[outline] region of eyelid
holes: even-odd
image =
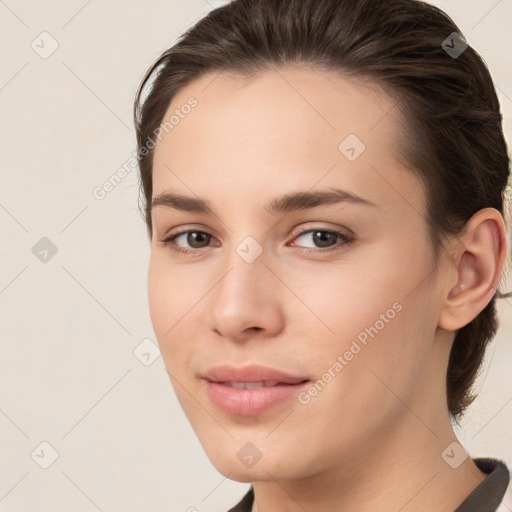
[[[190,224],[190,225],[186,224],[175,228],[173,228],[163,234],[162,239],[168,238],[172,236],[182,234],[190,231],[195,232],[203,232],[215,236],[211,233],[212,229],[202,227],[199,225]]]
[[[304,233],[312,231],[322,231],[338,233],[348,238],[353,238],[355,235],[349,228],[317,226],[319,225],[308,226],[303,223],[292,229],[290,237],[291,236],[295,238]],[[192,225],[184,225],[174,229],[174,228],[165,233],[159,240],[162,241],[171,237],[181,235],[190,232],[199,232],[204,233],[216,238],[211,232],[210,228],[204,228],[200,226],[191,224]],[[339,231],[342,229],[348,232]]]
[[[325,226],[319,226],[313,222],[310,223],[314,225],[309,227],[308,223],[302,223],[297,227],[292,229],[291,236],[295,237],[300,235],[306,232],[315,231],[319,231],[336,232],[344,235],[348,237],[354,237],[355,235],[351,230],[345,227],[341,227],[333,226],[335,227]]]

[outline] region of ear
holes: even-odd
[[[454,331],[463,327],[472,321],[486,306],[495,294],[503,272],[509,249],[507,233],[503,217],[499,211],[493,208],[484,208],[475,213],[468,222],[462,235],[458,235],[458,244],[453,262],[457,279],[455,287],[451,284],[446,287],[444,301],[439,318],[439,325],[442,329]]]

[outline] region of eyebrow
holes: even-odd
[[[353,193],[340,189],[332,188],[327,190],[310,192],[311,191],[300,191],[287,194],[274,199],[264,208],[272,214],[283,213],[288,213],[294,211],[311,209],[316,207],[344,202],[348,202],[352,203],[377,207],[376,204]],[[174,209],[187,212],[209,215],[214,215],[214,211],[206,200],[202,199],[168,192],[165,192],[154,197],[151,204],[152,209],[158,206],[163,206]]]

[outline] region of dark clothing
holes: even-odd
[[[510,482],[510,474],[506,465],[500,460],[492,458],[476,458],[472,459],[479,469],[488,475],[461,504],[454,512],[498,512],[498,508],[502,502]],[[250,488],[239,503],[226,512],[251,512],[254,499],[254,490],[252,484]]]
[[[454,512],[496,512],[502,501],[510,481],[510,475],[507,466],[500,460],[489,458],[477,458],[473,460],[480,470],[488,475],[462,503]]]

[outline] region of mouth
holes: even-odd
[[[211,382],[226,384],[246,384],[250,385],[255,384],[261,384],[261,386],[274,386],[280,384],[297,384],[309,379],[309,377],[304,375],[295,375],[278,369],[254,364],[238,368],[231,365],[225,364],[208,369],[201,377]]]
[[[301,380],[295,383],[272,381],[251,381],[247,382],[227,381],[215,382],[204,380],[206,385],[205,392],[208,400],[223,412],[233,416],[242,416],[247,417],[260,415],[277,409],[281,406],[293,404],[293,400],[304,388],[310,384],[311,380]]]
[[[226,382],[217,382],[217,384],[237,389],[259,389],[265,387],[288,386],[292,386],[310,381],[307,379],[302,380],[298,380],[295,382],[280,382],[276,381],[240,382],[224,381]]]
[[[222,365],[211,368],[201,375],[202,380],[205,384],[205,392],[208,399],[218,408],[227,414],[241,416],[255,416],[276,408],[280,405],[288,404],[312,379],[308,377],[296,375],[277,369],[253,364],[239,368],[229,365]]]

